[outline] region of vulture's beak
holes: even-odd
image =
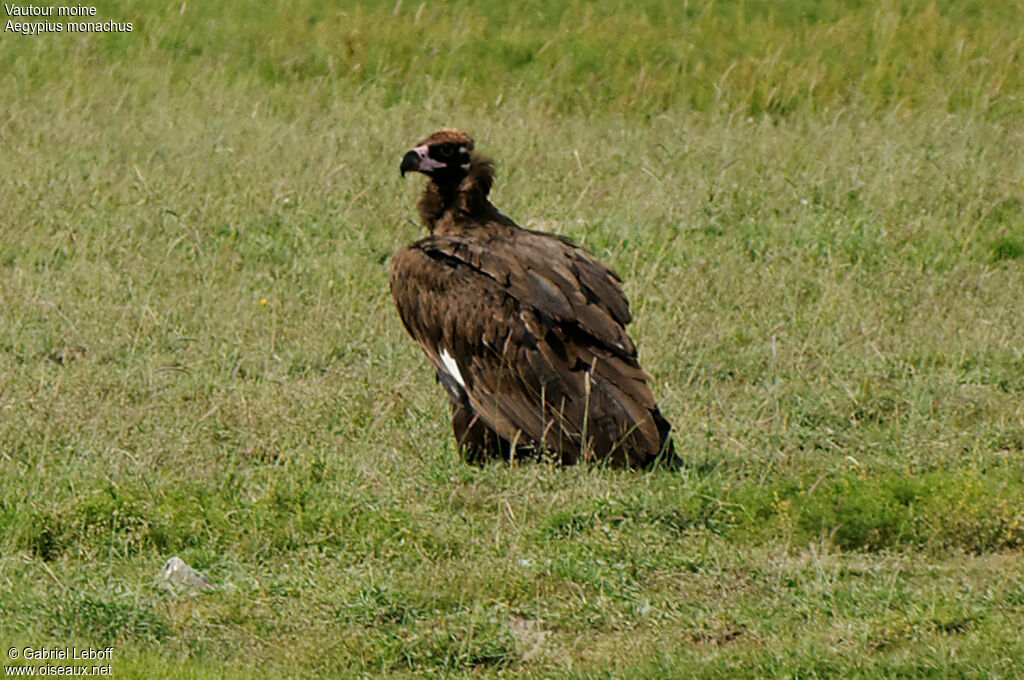
[[[435,170],[446,167],[444,163],[432,159],[429,155],[429,149],[427,145],[423,144],[406,153],[401,162],[400,170],[403,176],[408,171],[417,171],[429,175]]]
[[[415,150],[411,150],[405,154],[401,162],[400,169],[401,174],[403,178],[407,171],[418,171],[420,168],[421,155]]]

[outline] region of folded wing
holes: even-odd
[[[556,453],[567,464],[582,458],[609,458],[610,464],[644,466],[671,447],[667,424],[658,411],[644,371],[637,362],[635,346],[624,330],[631,316],[616,274],[566,238],[518,229],[503,239],[436,235],[421,240],[397,252],[391,266],[391,289],[404,324],[431,360],[452,401],[457,438],[469,451],[470,456],[519,454],[541,449]]]

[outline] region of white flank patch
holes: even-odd
[[[450,375],[457,381],[459,385],[465,389],[466,385],[456,362],[450,353],[446,349],[442,349],[440,356],[442,362]]]

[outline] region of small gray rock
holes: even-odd
[[[179,557],[175,556],[167,560],[162,569],[161,574],[162,584],[172,592],[197,590],[202,591],[214,590],[214,586],[206,576],[192,568]]]

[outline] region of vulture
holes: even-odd
[[[522,228],[496,209],[488,199],[494,176],[492,161],[474,151],[474,140],[462,131],[444,127],[417,144],[401,159],[400,172],[421,172],[428,180],[417,210],[430,235],[396,251],[390,267],[390,288],[404,327],[425,352],[449,398],[455,437],[464,460],[478,465],[492,459],[550,458],[565,465],[595,461],[618,468],[642,468],[661,462],[677,466],[669,425],[659,410],[647,381],[652,377],[638,364],[637,349],[625,330],[632,317],[617,274],[580,245],[563,236]]]

